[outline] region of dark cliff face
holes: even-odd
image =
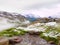
[[[21,21],[27,20],[25,17],[20,14],[11,13],[2,11],[0,11],[0,17],[2,17],[7,18],[12,20],[17,19]]]

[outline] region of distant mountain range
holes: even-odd
[[[12,19],[16,20],[15,19],[22,21],[27,20],[31,21],[35,21],[37,18],[32,14],[25,14],[25,16],[17,13],[11,13],[3,11],[0,11],[0,17],[5,17],[6,18],[14,20]]]
[[[53,15],[48,17],[55,18],[60,18],[60,15],[56,14],[58,15]]]
[[[25,16],[28,20],[33,22],[34,21],[38,18],[34,17],[34,15],[32,14],[26,14],[26,16]]]
[[[60,18],[60,16],[58,15],[54,15],[47,17],[40,18],[42,17],[39,16],[35,17],[37,16],[34,16],[34,14],[26,14],[22,15],[17,13],[11,13],[3,11],[0,11],[0,17],[8,18],[9,19],[13,21],[14,22],[20,22],[18,23],[27,22],[25,21],[33,22],[37,21],[40,22],[38,21],[46,22],[47,18],[49,21],[52,21],[56,18]],[[54,18],[54,19],[53,20],[53,18]]]

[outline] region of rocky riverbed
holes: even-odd
[[[26,34],[18,37],[20,37],[20,39],[22,39],[19,43],[15,43],[11,45],[53,45],[51,44],[50,44],[45,40],[39,37],[41,36],[38,35],[34,35]]]

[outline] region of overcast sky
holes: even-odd
[[[36,17],[38,15],[42,17],[52,15],[59,15],[60,13],[60,0],[0,0],[0,11],[14,12],[24,14],[31,14],[29,13],[34,14],[35,14]]]

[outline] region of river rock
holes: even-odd
[[[0,45],[9,45],[9,40],[5,38],[0,38]]]

